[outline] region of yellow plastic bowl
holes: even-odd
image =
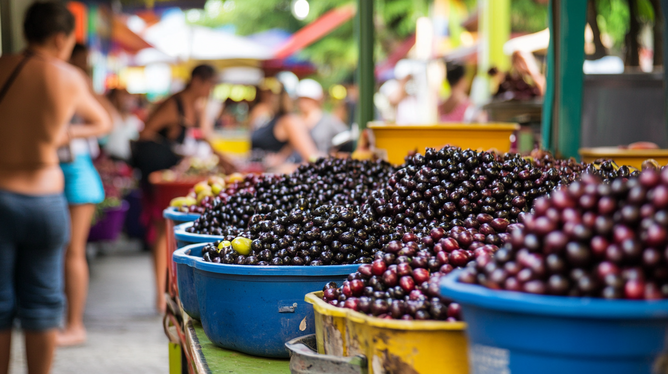
[[[625,165],[634,167],[640,170],[643,162],[648,159],[654,159],[662,166],[668,164],[668,149],[623,149],[615,147],[598,147],[596,148],[581,148],[579,151],[583,162],[591,163],[598,159],[604,158],[607,159],[612,159],[620,166]]]
[[[316,338],[320,347],[321,338],[318,334],[332,328],[337,330],[337,334],[344,337],[342,346],[349,356],[361,354],[368,358],[370,374],[400,373],[421,374],[439,373],[446,374],[468,374],[467,340],[465,334],[466,324],[462,322],[422,321],[406,321],[381,319],[350,310],[331,306],[322,300],[322,291],[306,295],[306,301],[313,304],[316,317]],[[340,324],[318,327],[319,321],[328,321],[322,316],[329,315],[334,319],[341,318],[341,312],[344,312],[345,329],[341,330]]]
[[[239,154],[243,155],[250,151],[251,147],[250,140],[245,138],[230,139],[217,137],[212,140],[212,145],[215,150],[222,153],[226,153]]]
[[[335,307],[328,304],[322,300],[323,291],[306,294],[305,301],[313,305],[315,318],[316,338],[318,353],[339,356],[350,356],[347,348],[346,339],[346,322],[347,310],[342,308]]]
[[[387,161],[394,164],[402,164],[406,155],[413,151],[424,153],[426,147],[440,148],[446,145],[458,146],[465,149],[484,150],[495,149],[501,152],[509,152],[511,147],[511,135],[521,128],[518,124],[504,123],[464,124],[457,123],[426,125],[398,125],[373,122],[368,125],[373,132],[375,140],[375,147],[381,152],[381,156],[386,156]]]

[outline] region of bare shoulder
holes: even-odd
[[[78,68],[73,66],[66,62],[58,60],[53,60],[48,62],[53,70],[60,74],[72,83],[78,87],[87,88],[87,77],[85,73]]]
[[[288,125],[291,126],[304,125],[304,123],[300,116],[299,116],[295,114],[285,114],[287,115],[283,115],[279,121],[279,123],[283,123]]]
[[[145,124],[148,127],[162,127],[162,126],[166,120],[170,120],[176,116],[177,110],[175,100],[172,100],[173,96],[171,96],[166,99],[157,105],[150,115]]]

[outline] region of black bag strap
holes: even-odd
[[[25,65],[28,61],[34,54],[31,50],[26,50],[22,59],[14,69],[5,83],[0,90],[0,101],[1,103],[9,89]]]

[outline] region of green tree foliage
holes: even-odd
[[[538,3],[534,0],[511,0],[511,32],[533,33],[545,29],[548,25],[548,9],[546,5]],[[469,10],[473,11],[478,5],[477,0],[462,0]],[[495,0],[487,0],[491,1]]]
[[[511,28],[513,32],[524,32],[531,33],[543,30],[548,26],[548,9],[546,5],[539,4],[532,0],[512,0],[511,5]]]
[[[630,19],[628,0],[596,0],[597,20],[602,33],[606,33],[612,38],[614,50],[619,51],[624,44],[624,38],[629,29]],[[649,0],[638,0],[637,5],[639,23],[646,25],[652,25],[654,21],[654,10]]]
[[[309,0],[310,9],[308,17],[302,21],[297,20],[291,13],[291,0],[209,0],[202,15],[195,23],[214,28],[232,24],[239,35],[247,35],[275,28],[295,32],[327,12],[343,5],[351,3],[351,0]],[[329,34],[300,52],[300,56],[311,60],[318,68],[319,78],[325,86],[341,81],[352,74],[356,67],[358,53],[354,35],[354,26],[352,20],[345,23]],[[415,32],[415,23],[419,17],[428,15],[430,0],[376,0],[376,50],[376,60],[381,61],[389,55],[394,48],[409,36]]]

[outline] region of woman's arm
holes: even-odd
[[[314,143],[309,134],[306,125],[297,116],[291,115],[287,115],[279,120],[274,131],[277,139],[282,140],[288,140],[290,144],[301,156],[303,160],[310,161],[312,158],[320,156],[320,155]]]
[[[142,140],[152,140],[156,137],[157,133],[163,129],[168,124],[174,122],[177,117],[178,119],[178,114],[174,100],[168,99],[158,106],[149,116],[144,125],[144,129],[140,133],[139,138]]]
[[[213,134],[214,122],[212,118],[208,115],[209,99],[201,99],[195,103],[196,117],[199,120],[196,126],[200,128],[202,137],[204,139],[209,140]]]
[[[200,128],[202,139],[208,143],[211,149],[219,158],[219,167],[220,165],[227,175],[238,171],[238,166],[226,156],[215,149],[212,139],[214,132],[214,123],[211,117],[208,116],[208,111],[209,101],[205,99],[196,103],[195,108],[198,121],[196,125]]]
[[[84,138],[101,136],[111,131],[112,125],[110,116],[94,95],[90,90],[84,78],[80,75],[74,75],[75,94],[77,98],[76,102],[75,113],[84,119],[83,125],[70,126],[68,130],[68,136],[70,139],[77,138]]]

